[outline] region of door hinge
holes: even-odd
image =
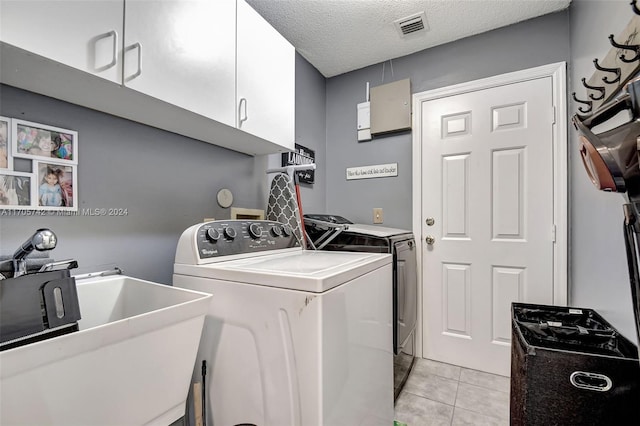
[[[555,243],[556,243],[556,230],[557,228],[555,224],[553,224],[552,227],[552,242]]]
[[[552,106],[552,111],[551,109],[552,117],[552,124],[556,124],[556,107],[554,106]]]

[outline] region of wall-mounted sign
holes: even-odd
[[[282,153],[282,166],[284,167],[293,165],[314,164],[315,162],[315,151],[301,145],[295,143],[295,152]],[[314,184],[315,170],[309,170],[298,170],[295,172],[300,183]]]
[[[393,177],[398,175],[398,163],[391,163],[389,164],[375,165],[346,168],[346,179],[349,180],[386,177]]]

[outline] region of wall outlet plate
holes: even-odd
[[[383,222],[383,209],[381,208],[373,208],[373,223],[376,224],[382,224]]]

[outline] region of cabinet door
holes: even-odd
[[[245,131],[289,149],[294,149],[295,97],[295,48],[262,18],[258,13],[242,0],[238,0],[237,9],[237,90],[238,114],[237,127]]]
[[[57,1],[23,0],[1,0],[0,5],[0,40],[6,43],[47,58],[96,75],[115,82],[121,82],[121,68],[119,64],[124,0],[106,0],[84,1],[62,0]]]
[[[153,97],[231,126],[235,125],[235,0],[127,0],[125,4],[124,85]]]

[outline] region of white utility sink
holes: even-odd
[[[183,416],[189,387],[204,320],[212,295],[145,281],[125,276],[111,276],[77,280],[77,288],[82,320],[78,323],[81,331],[0,352],[0,425],[143,425],[147,424],[168,425]]]

